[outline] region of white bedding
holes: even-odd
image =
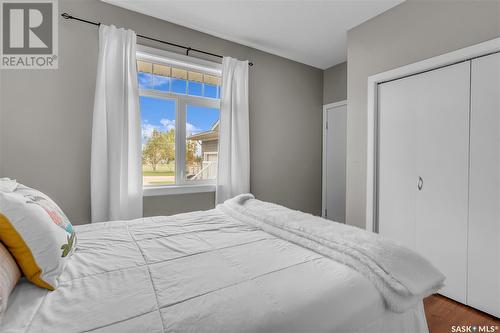
[[[437,292],[443,285],[445,276],[427,260],[415,252],[392,241],[386,239],[377,234],[365,231],[355,227],[333,222],[305,213],[289,209],[282,206],[258,200],[251,194],[240,194],[217,207],[225,213],[230,216],[285,240],[324,255],[329,258],[353,268],[371,281],[380,292],[390,310],[401,313],[415,306],[425,297]]]
[[[428,332],[421,302],[402,314],[388,311],[380,294],[369,280],[354,270],[319,254],[274,236],[227,215],[218,208],[204,212],[196,212],[168,217],[145,218],[127,222],[111,222],[75,227],[79,238],[78,247],[61,278],[59,288],[51,293],[24,281],[18,285],[11,296],[0,332],[291,332],[392,332],[407,333]]]

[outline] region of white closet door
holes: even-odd
[[[467,257],[468,173],[469,109],[470,62],[466,62],[379,85],[379,227],[380,233],[403,243],[416,250],[429,260],[445,274],[447,281],[441,293],[464,303],[466,295]]]
[[[500,317],[500,55],[499,53],[472,60],[471,110],[470,167],[470,209],[468,246],[469,250],[468,291],[468,304],[476,308]]]
[[[415,88],[416,83],[413,78],[406,78],[382,84],[378,86],[379,136],[378,216],[378,230],[381,235],[397,241],[411,249],[415,249],[416,241],[415,235],[416,221],[416,177],[417,173],[416,152],[417,141],[416,122],[418,94]]]
[[[418,111],[417,131],[418,135],[417,154],[417,173],[421,180],[421,190],[417,191],[416,248],[445,274],[447,279],[441,293],[465,304],[466,298],[467,268],[467,245],[468,197],[469,143],[470,61],[427,73],[422,78],[426,93],[422,98],[421,106]]]

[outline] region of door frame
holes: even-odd
[[[434,57],[408,65],[384,72],[368,77],[367,86],[367,147],[366,190],[366,230],[376,232],[378,232],[378,223],[377,219],[378,211],[378,122],[378,85],[382,83],[433,70],[455,64],[461,62],[470,60],[500,51],[500,38],[496,38],[491,40]]]
[[[327,128],[327,111],[331,109],[337,108],[343,106],[347,106],[347,100],[340,101],[323,105],[323,115],[322,138],[322,204],[321,217],[326,218],[325,209],[326,211],[326,197],[327,191],[326,186],[327,188],[326,179],[326,166],[327,160],[326,156]]]

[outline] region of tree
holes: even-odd
[[[162,133],[165,138],[165,140],[166,158],[165,163],[169,163],[171,161],[175,160],[175,133],[174,129],[170,129],[169,131],[165,132]]]
[[[186,150],[186,157],[187,165],[189,166],[193,166],[202,162],[202,157],[197,155],[198,147],[199,144],[198,141],[190,140],[187,141]]]
[[[156,171],[158,164],[163,163],[167,163],[172,160],[175,160],[175,135],[174,128],[166,132],[161,132],[156,129],[154,129],[151,136],[146,143],[142,155],[143,163],[148,164],[152,167],[153,171]]]

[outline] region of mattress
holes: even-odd
[[[381,296],[369,280],[349,267],[232,218],[217,209],[208,211],[126,221],[108,222],[75,227],[78,237],[78,247],[60,279],[60,288],[51,292],[37,287],[25,281],[20,282],[9,299],[9,305],[0,327],[0,332],[281,332],[427,332],[422,303],[401,315],[388,311]]]

